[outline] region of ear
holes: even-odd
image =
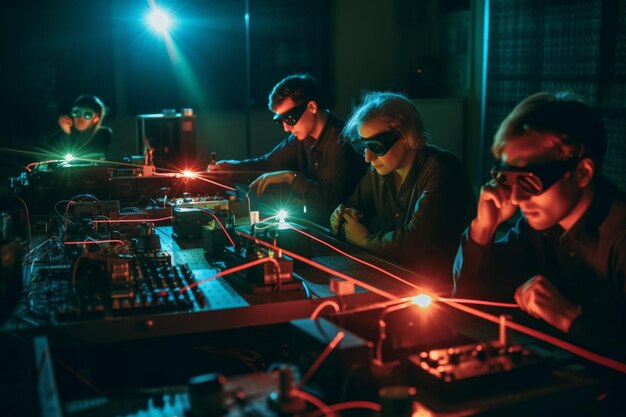
[[[309,101],[308,106],[307,104],[308,109],[312,114],[316,114],[318,110],[318,106],[317,102],[313,101]]]
[[[97,124],[100,120],[100,115],[96,113],[96,115],[95,113],[93,118],[93,120],[92,118],[94,124]]]
[[[578,164],[576,168],[574,173],[576,181],[581,188],[587,187],[592,180],[596,171],[595,163],[589,158],[583,158]]]

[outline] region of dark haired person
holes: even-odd
[[[335,210],[330,218],[332,230],[341,235],[350,243],[411,268],[414,272],[449,286],[451,268],[460,235],[474,214],[475,198],[463,167],[459,160],[449,152],[427,143],[422,118],[414,104],[401,94],[386,92],[372,92],[365,96],[362,103],[355,110],[344,128],[344,135],[371,166],[349,199]]]
[[[516,301],[522,310],[540,321],[547,323],[563,337],[598,353],[624,360],[626,356],[626,202],[624,194],[600,174],[606,146],[606,136],[600,117],[587,105],[570,94],[537,93],[520,102],[502,123],[494,138],[492,151],[497,160],[492,172],[493,179],[482,187],[476,215],[464,236],[455,263],[455,278],[456,294],[460,296],[500,298]],[[502,223],[513,216],[519,208],[522,215],[515,227],[509,229],[501,239],[494,241],[495,232]]]
[[[71,154],[75,157],[90,159],[100,159],[106,157],[112,140],[112,128],[103,125],[103,121],[106,115],[106,107],[99,97],[92,95],[81,95],[74,102],[68,115],[59,115],[58,122],[62,132],[49,137],[47,143],[43,144],[46,149],[60,156]]]
[[[268,107],[274,114],[273,121],[290,135],[268,153],[260,157],[239,161],[221,161],[209,167],[211,172],[235,171],[231,178],[238,182],[250,178],[250,172],[255,176],[250,186],[257,194],[262,195],[270,184],[288,184],[294,195],[306,205],[312,219],[324,223],[335,206],[351,192],[364,173],[366,166],[339,137],[344,122],[335,117],[325,108],[317,81],[309,74],[298,74],[288,76],[280,81],[270,93]]]

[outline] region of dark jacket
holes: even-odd
[[[363,175],[367,166],[362,158],[346,143],[339,136],[345,123],[331,114],[318,139],[306,138],[302,141],[291,135],[282,141],[270,152],[260,157],[239,161],[224,161],[219,165],[220,170],[240,172],[231,176],[232,181],[243,182],[257,177],[264,172],[284,170],[295,171],[297,175],[291,186],[292,192],[305,204],[313,219],[322,225],[327,226],[330,215],[337,205],[351,193]]]
[[[382,176],[376,173],[373,168],[369,169],[345,205],[357,209],[364,214],[363,223],[370,233],[367,243],[366,249],[383,257],[407,266],[416,273],[441,282],[449,283],[454,256],[462,231],[474,216],[476,204],[475,197],[461,162],[452,154],[436,146],[426,145],[416,158],[412,168],[397,194],[395,188],[393,174]]]
[[[581,307],[582,313],[573,323],[566,337],[572,342],[597,352],[622,359],[626,359],[626,196],[607,181],[601,180],[591,206],[567,234],[558,225],[546,231],[538,231],[531,228],[524,217],[499,240],[490,245],[480,246],[471,240],[466,230],[456,258],[454,274],[456,295],[463,297],[498,299],[511,302],[516,288],[534,275],[541,274],[551,281],[563,296],[572,303]]]

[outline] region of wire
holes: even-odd
[[[198,208],[199,210],[212,216],[218,224],[233,247],[237,247],[234,241],[231,237],[227,230],[214,212],[205,208]],[[280,281],[279,277],[277,281]]]
[[[235,191],[236,191],[236,188],[231,187],[212,180],[210,180],[201,176],[194,176],[192,178],[201,180],[223,188],[228,190]]]
[[[337,271],[335,271],[319,263],[306,258],[295,253],[270,244],[240,231],[236,232],[241,236],[254,241],[258,244],[262,245],[275,250],[276,251],[281,251],[285,254],[295,259],[341,278],[353,283],[369,291],[391,300],[395,300],[397,297],[385,291],[379,289],[369,284]]]
[[[387,338],[385,317],[389,314],[396,311],[400,310],[412,305],[412,301],[406,301],[400,304],[390,306],[384,309],[379,316],[378,320],[379,330],[379,337],[376,346],[375,356],[374,360],[378,362],[379,364],[383,364],[383,357],[382,353],[384,342]]]
[[[49,354],[53,360],[59,364],[80,381],[93,390],[99,395],[104,395],[104,392],[99,389],[92,383],[81,375],[76,371],[55,355],[49,352],[49,349],[46,349],[46,354]],[[39,370],[42,370],[41,366],[44,364],[39,364]]]
[[[290,392],[291,395],[295,397],[300,398],[314,405],[321,411],[322,415],[328,415],[332,413],[332,411],[328,405],[318,398],[310,394],[299,389],[293,388]]]
[[[63,243],[66,245],[81,245],[86,244],[84,245],[91,244],[114,243],[117,243],[122,245],[126,243],[125,242],[121,240],[114,239],[110,239],[108,240],[99,240],[77,241],[67,241]]]
[[[618,371],[626,374],[626,363],[614,360],[592,352],[570,343],[525,326],[520,325],[514,322],[509,321],[505,324],[508,327],[552,344],[586,359]],[[452,307],[473,315],[499,324],[499,318],[464,305],[454,299],[441,298],[422,289],[420,287],[406,281],[374,265],[370,264],[344,252],[334,246],[289,225],[289,227],[334,250],[360,263],[367,265],[414,288],[419,289],[430,295],[433,299],[446,303]],[[379,290],[371,286],[366,286],[356,280],[336,271],[335,275],[355,283],[362,287],[392,300],[396,298],[392,295]],[[486,301],[474,300],[465,300],[461,299],[462,302],[468,303],[507,307],[513,308],[513,304],[507,303],[498,303]],[[317,266],[316,263],[286,250],[282,250],[288,255],[311,265]],[[243,233],[239,232],[239,234],[245,237],[255,239]],[[272,245],[259,241],[258,242],[269,247]]]
[[[151,222],[159,222],[168,220],[172,219],[172,216],[168,216],[156,219],[152,218],[130,219],[105,220],[93,220],[92,223],[123,223],[144,222],[142,223]]]
[[[570,352],[590,361],[610,368],[626,374],[626,363],[611,359],[582,348],[573,344],[530,328],[508,320],[505,325],[512,329],[526,334]],[[457,309],[500,325],[500,318],[456,302],[448,301],[443,302]]]
[[[31,225],[30,216],[27,204],[26,203],[22,198],[14,194],[9,194],[18,200],[23,204],[25,210],[27,225],[27,234],[29,241],[32,237],[31,230]]]
[[[382,268],[363,260],[344,251],[318,238],[288,224],[287,226],[299,233],[303,234],[311,239],[328,247],[340,254],[345,256],[357,262],[376,270],[397,280],[402,283],[407,285],[415,289],[426,293],[436,298],[436,296],[415,284],[408,281]]]
[[[339,331],[322,352],[315,360],[300,380],[298,386],[299,389],[303,386],[319,367],[322,363],[341,341],[345,336],[345,332]]]
[[[316,319],[321,311],[325,308],[329,306],[333,307],[333,308],[335,312],[339,312],[340,311],[340,307],[338,303],[332,300],[327,300],[318,305],[311,315],[309,319]]]
[[[472,304],[490,306],[508,308],[514,308],[519,309],[519,305],[515,303],[508,303],[488,301],[482,300],[470,299],[450,298],[446,298],[440,297],[436,300],[446,303],[449,302],[453,302],[463,304]]]
[[[352,409],[363,408],[368,409],[374,411],[381,411],[382,408],[380,404],[374,402],[368,401],[346,401],[348,402],[339,403],[331,405],[326,405],[327,408],[316,411],[305,415],[305,417],[317,417],[334,413],[340,411]]]

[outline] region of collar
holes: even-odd
[[[405,179],[404,178],[403,184],[416,184],[418,177],[422,170],[430,154],[432,149],[431,145],[426,144],[420,151],[418,151],[414,160],[411,168]],[[394,173],[392,172],[382,177],[383,177],[383,181],[387,184],[395,189],[395,184]]]
[[[581,217],[568,232],[563,232],[559,238],[560,244],[566,239],[570,239],[581,244],[591,246],[597,244],[599,237],[599,230],[600,226],[606,219],[608,215],[615,196],[615,191],[610,182],[601,176],[597,183],[594,197],[589,207]]]
[[[327,148],[331,134],[334,129],[340,130],[342,125],[341,121],[329,112],[327,112],[328,114],[326,121],[318,139],[316,139],[309,137],[305,140],[313,142],[310,148],[323,152]]]

